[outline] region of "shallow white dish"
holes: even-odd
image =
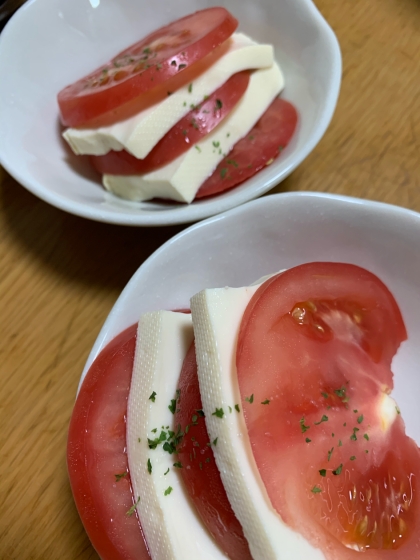
[[[164,0],[158,5],[140,0],[29,0],[13,17],[0,36],[0,75],[8,79],[0,79],[0,162],[23,186],[54,206],[74,214],[99,221],[128,225],[160,225],[193,222],[237,206],[266,192],[288,176],[311,152],[324,134],[335,109],[341,78],[341,58],[337,38],[310,0],[226,0],[222,4],[240,19],[240,29],[258,41],[273,44],[285,75],[286,87],[283,96],[294,103],[299,112],[300,122],[294,139],[274,163],[237,188],[216,197],[195,202],[188,206],[150,202],[128,203],[105,192],[87,161],[78,159],[67,148],[61,137],[56,98],[58,91],[108,60],[117,53],[151,31],[181,16],[218,3],[212,0]]]
[[[401,309],[408,332],[408,340],[404,342],[393,362],[395,377],[394,395],[402,411],[409,435],[420,444],[420,426],[418,408],[418,396],[420,392],[420,376],[417,371],[420,357],[420,214],[394,206],[351,198],[313,193],[288,193],[273,195],[256,200],[190,227],[167,242],[140,267],[121,294],[103,327],[91,352],[82,375],[81,381],[95,358],[108,342],[129,326],[137,322],[141,314],[149,310],[187,308],[192,295],[205,288],[248,285],[260,277],[278,270],[313,261],[329,261],[353,263],[372,271],[385,283],[394,295]]]

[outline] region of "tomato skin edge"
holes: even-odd
[[[94,548],[103,560],[123,560],[134,559],[133,555],[121,549],[110,537],[101,516],[101,506],[94,496],[90,485],[91,463],[90,450],[87,445],[87,441],[90,430],[90,412],[95,405],[94,389],[100,385],[102,373],[100,364],[103,359],[111,359],[119,353],[121,348],[129,360],[134,353],[137,325],[132,325],[111,341],[96,358],[88,372],[76,400],[69,426],[67,445],[67,468],[74,501],[85,530]],[[144,560],[150,558],[138,518],[134,516],[129,520],[134,529],[138,529],[139,534],[134,537],[138,539],[139,559]],[[128,484],[129,480],[124,480],[124,484]]]

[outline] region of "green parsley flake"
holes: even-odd
[[[205,417],[204,411],[201,409],[196,409],[197,414],[201,417]]]
[[[160,443],[158,439],[152,440],[148,438],[148,443],[149,449],[156,449],[159,443]]]
[[[169,452],[167,453],[172,454],[176,452],[176,448],[172,442],[168,442],[166,441],[163,445],[163,450]]]
[[[322,392],[321,391],[321,395],[326,399],[329,397],[328,393]]]
[[[170,469],[168,468],[166,472],[163,474],[166,475],[168,474]]]
[[[310,427],[305,425],[305,421],[304,417],[302,417],[299,422],[300,422],[301,430],[302,433],[305,433],[308,429],[309,431]]]
[[[226,160],[227,164],[230,164],[237,168],[238,166],[238,162],[237,164],[236,160],[233,160],[229,159],[230,160]]]
[[[330,461],[332,454],[334,450],[334,447],[332,447],[328,452],[328,461]]]
[[[216,437],[213,441],[213,445],[216,446],[217,445],[218,437]]]
[[[235,404],[235,410],[239,413],[240,412],[240,408],[238,404]]]
[[[265,399],[265,400],[261,402],[261,404],[266,405],[270,403],[270,400],[269,399]]]
[[[175,399],[171,399],[171,403],[172,404],[168,405],[168,408],[172,414],[175,414],[176,408],[176,401]]]
[[[342,442],[343,441],[339,440],[338,445],[338,447],[342,446]]]
[[[354,429],[353,427],[353,433],[350,437],[350,440],[355,441],[357,441],[357,437],[356,432],[359,431],[359,428],[355,427]]]
[[[398,406],[395,406],[395,407],[397,414],[401,414],[401,412]]]
[[[157,395],[155,391],[154,390],[150,396],[149,395],[149,400],[152,400],[150,401],[155,402],[156,398],[156,394]]]
[[[223,408],[216,408],[215,412],[212,413],[212,415],[217,416],[219,418],[223,418],[224,414]]]
[[[253,403],[254,399],[254,394],[253,394],[249,397],[245,397],[245,401],[250,403],[251,404]]]
[[[197,150],[200,154],[202,150],[201,149],[198,145],[195,145],[196,150]]]
[[[312,493],[320,493],[322,492],[321,488],[317,487],[319,486],[314,486],[311,490]]]
[[[368,441],[370,440],[368,439],[370,439],[368,434],[366,432],[363,437]]]
[[[183,466],[181,462],[179,460],[177,463],[176,461],[173,465],[174,467],[179,468],[183,468]]]
[[[363,414],[361,415],[357,418],[358,425],[359,424],[361,424],[362,423],[364,418]]]
[[[357,458],[355,456],[351,456],[350,459],[350,461],[353,461]]]
[[[222,108],[223,104],[221,100],[220,99],[216,99],[216,104],[215,102],[216,108],[216,110],[220,110]]]
[[[310,443],[312,440],[311,439],[307,437],[306,440],[305,438],[306,443]]]
[[[170,485],[164,492],[165,497],[166,496],[170,494],[171,494],[171,493],[173,489]]]
[[[152,465],[150,459],[150,457],[147,462],[147,469],[150,475],[152,472]]]
[[[337,475],[336,476],[341,474],[343,466],[343,464],[340,464],[336,469],[332,471],[333,475]]]
[[[126,477],[128,473],[127,472],[123,472],[125,473],[117,474],[115,475],[116,481],[117,482],[119,482],[122,478]]]
[[[324,414],[319,422],[316,422],[313,424],[317,425],[322,424],[320,423],[324,422],[328,421],[328,416],[325,415]]]
[[[227,174],[227,170],[226,168],[222,168],[220,172],[220,175],[222,179],[225,178],[226,174]]]
[[[220,146],[220,142],[216,141],[213,141],[212,143],[215,148],[219,148]]]
[[[138,497],[138,499],[126,513],[127,516],[131,517],[136,510],[137,506],[138,505],[140,501],[140,497]]]
[[[197,415],[193,415],[192,418],[192,422],[195,423],[197,422],[198,418],[198,416]]]
[[[188,87],[188,92],[191,93],[192,91],[193,85],[191,82]]]
[[[320,471],[319,469],[319,473],[322,477],[326,477],[326,473],[327,473],[326,469],[321,469]]]
[[[333,391],[339,398],[342,398],[346,396],[346,388],[344,386],[341,388]]]

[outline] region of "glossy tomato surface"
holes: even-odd
[[[124,150],[120,151],[111,151],[101,156],[91,156],[90,160],[97,171],[102,174],[121,175],[131,175],[147,173],[169,163],[193,146],[220,123],[236,105],[245,92],[249,82],[250,72],[244,71],[234,75],[199,105],[195,107],[171,129],[153,149],[145,159],[138,159]]]
[[[242,319],[237,348],[237,371],[246,422],[255,459],[273,505],[285,521],[301,533],[316,546],[322,548],[327,558],[337,560],[363,557],[370,560],[420,558],[420,502],[419,498],[420,454],[416,443],[406,436],[404,424],[395,401],[388,395],[394,385],[390,362],[407,333],[395,299],[385,285],[373,274],[356,266],[337,263],[310,263],[289,270],[262,285],[251,300]]]
[[[82,385],[76,401],[69,428],[67,455],[67,461],[71,487],[78,511],[86,531],[95,549],[103,560],[145,560],[150,558],[136,513],[133,510],[134,499],[131,488],[126,451],[126,424],[125,420],[128,394],[131,380],[136,338],[136,324],[122,333],[106,346],[93,363]]]
[[[196,194],[197,199],[223,192],[243,182],[274,161],[288,144],[293,135],[297,125],[298,117],[297,112],[292,104],[280,98],[276,98],[246,137],[237,142],[231,151],[219,164],[211,176],[205,181]]]
[[[148,103],[159,100],[161,96],[189,82],[195,65],[211,53],[234,32],[238,24],[237,20],[223,7],[213,7],[195,13],[180,19],[154,32],[117,55],[109,62],[59,92],[58,99],[62,123],[67,126],[81,126],[110,113],[140,97],[152,92]]]
[[[192,501],[204,524],[224,552],[233,560],[248,560],[252,559],[242,528],[233,511],[227,497],[213,454],[212,445],[217,445],[217,442],[210,442],[203,412],[198,379],[195,347],[193,343],[183,363],[178,387],[180,392],[178,408],[175,414],[174,425],[180,425],[184,434],[182,442],[177,451],[183,467],[180,471],[183,479]]]

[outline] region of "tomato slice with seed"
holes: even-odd
[[[74,408],[69,429],[67,453],[67,464],[72,491],[78,511],[86,531],[95,549],[103,560],[145,560],[150,558],[136,513],[129,515],[134,502],[131,489],[126,450],[126,427],[125,420],[135,347],[137,325],[133,325],[108,344],[92,365],[83,383]]]
[[[417,494],[420,471],[420,452],[415,442],[406,436],[403,422],[396,404],[388,395],[393,386],[391,361],[402,341],[406,339],[406,331],[397,303],[385,285],[373,274],[356,266],[338,263],[310,263],[287,271],[264,284],[255,294],[242,319],[237,348],[237,372],[244,412],[255,459],[273,505],[285,521],[324,551],[328,559],[354,559],[362,550],[367,560],[417,558],[420,550],[420,500]],[[245,401],[253,393],[253,402]]]
[[[111,112],[149,92],[154,91],[151,101],[159,99],[162,93],[159,87],[165,88],[165,94],[186,84],[191,78],[193,66],[200,61],[225,41],[237,28],[238,22],[224,7],[214,7],[199,11],[178,20],[152,33],[143,39],[120,53],[109,62],[83,78],[61,90],[58,95],[58,101],[62,123],[66,126],[81,126]]]
[[[234,75],[197,107],[193,109],[172,128],[153,149],[145,159],[138,159],[124,150],[120,151],[112,151],[102,156],[91,156],[90,160],[97,171],[102,174],[121,175],[131,175],[147,173],[169,163],[186,151],[217,126],[233,109],[245,92],[249,82],[250,74],[248,70]]]
[[[252,559],[242,528],[233,511],[227,497],[214,457],[208,435],[203,412],[198,379],[195,346],[193,342],[184,361],[179,381],[180,397],[174,420],[174,427],[180,425],[184,435],[182,442],[178,450],[178,456],[183,466],[181,473],[186,487],[193,503],[203,522],[223,551],[233,560],[248,560]]]
[[[274,161],[288,144],[292,137],[296,128],[298,119],[297,111],[292,104],[278,97],[270,106],[246,137],[237,142],[229,154],[219,164],[211,176],[205,181],[196,194],[197,199],[223,192],[243,182]]]

